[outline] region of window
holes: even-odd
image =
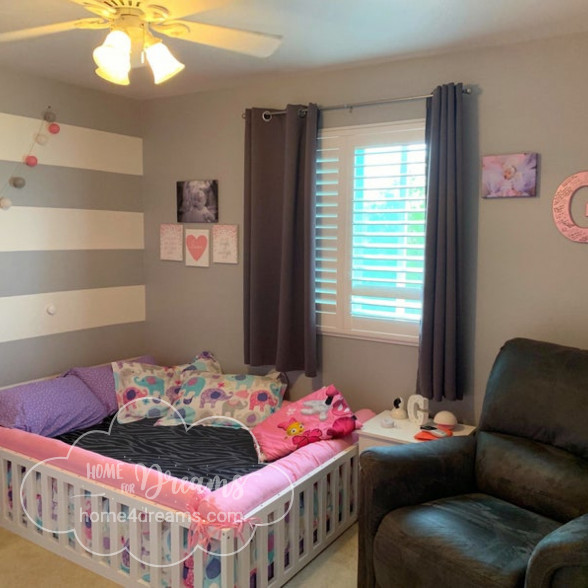
[[[317,157],[317,185],[316,298],[319,327],[322,333],[370,339],[383,339],[409,343],[417,343],[422,307],[422,291],[424,267],[425,221],[426,146],[424,140],[424,120],[391,124],[325,129],[320,133]]]

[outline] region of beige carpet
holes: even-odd
[[[113,587],[117,585],[13,534],[0,528],[0,586],[50,588],[65,588],[74,587],[93,588]],[[354,525],[334,543],[286,584],[287,588],[305,588],[309,587],[334,588],[354,588],[356,584],[357,556],[357,525]]]

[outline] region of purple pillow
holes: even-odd
[[[48,437],[54,437],[72,430],[89,427],[99,422],[107,416],[106,410],[82,380],[72,375],[20,385],[0,391],[0,426],[18,429]]]
[[[86,367],[77,367],[66,372],[65,376],[70,375],[76,376],[84,382],[106,409],[108,414],[112,414],[118,410],[115,385],[113,372],[111,363],[106,365]],[[152,356],[142,356],[133,360],[141,363],[154,365],[155,361]]]

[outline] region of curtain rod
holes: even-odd
[[[373,101],[360,102],[347,104],[342,104],[319,107],[319,111],[349,110],[360,107],[375,106],[402,102],[406,102],[426,99],[432,97],[432,94],[427,94],[425,95],[411,96],[385,99]],[[262,118],[268,123],[274,115],[281,115],[286,114],[287,110],[281,110],[271,111],[267,110],[262,113]],[[299,109],[299,116],[305,116],[307,112],[307,108],[303,107]],[[463,94],[471,94],[471,89],[467,87],[463,89]],[[241,117],[245,118],[244,112]]]

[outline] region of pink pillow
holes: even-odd
[[[322,388],[294,402],[288,404],[251,429],[258,442],[265,461],[272,461],[289,454],[298,448],[320,440],[344,437],[361,425],[341,394],[334,386],[330,385]]]

